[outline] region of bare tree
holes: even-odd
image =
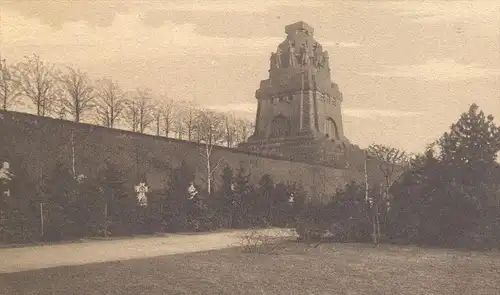
[[[236,129],[236,145],[240,143],[245,142],[252,133],[254,126],[254,124],[249,120],[244,118],[240,118],[235,121]]]
[[[227,147],[232,147],[236,145],[237,141],[237,118],[233,115],[235,114],[225,114],[223,115],[224,123],[224,140],[226,144]]]
[[[137,132],[144,133],[149,126],[155,121],[155,109],[151,102],[152,100],[149,89],[141,89],[137,88],[135,93],[128,95],[133,98],[127,100],[124,115],[124,117],[133,132]]]
[[[59,73],[53,64],[47,64],[41,61],[38,55],[33,55],[33,57],[26,57],[24,62],[21,62],[17,67],[16,75],[20,83],[23,94],[30,99],[37,109],[37,115],[42,116],[48,115],[54,112],[57,101],[61,95],[61,89],[58,80]]]
[[[82,72],[78,69],[73,67],[67,67],[67,72],[62,77],[62,84],[66,95],[62,96],[61,102],[63,107],[73,118],[74,122],[80,122],[84,114],[92,109],[94,106],[95,95],[94,90],[86,74]]]
[[[118,85],[111,80],[107,79],[103,79],[98,81],[96,106],[95,108],[98,121],[106,127],[113,128],[118,120],[122,115],[125,108],[125,101],[126,103],[125,95]]]
[[[153,107],[153,115],[154,119],[155,131],[156,136],[160,136],[162,127],[163,115],[163,108],[165,107],[160,104],[162,103],[157,101]]]
[[[177,120],[176,119],[174,123],[175,135],[178,140],[179,139],[183,139],[184,135],[184,126],[182,118],[179,111],[179,116]]]
[[[193,135],[195,127],[195,121],[197,116],[199,112],[197,110],[194,106],[190,106],[185,109],[185,110],[183,118],[183,122],[185,127],[187,136],[187,140],[190,141],[193,139]]]
[[[170,133],[173,132],[175,120],[178,119],[178,112],[176,112],[176,106],[177,106],[174,100],[170,98],[165,94],[165,96],[162,102],[161,110],[163,121],[163,129],[165,136],[165,137],[169,137]]]
[[[1,106],[3,110],[7,110],[20,102],[20,98],[22,94],[22,90],[20,82],[14,76],[12,67],[8,66],[5,59],[0,61],[0,92]]]
[[[389,189],[402,172],[403,172],[402,167],[408,163],[409,158],[405,151],[400,150],[389,146],[377,144],[369,145],[368,151],[369,155],[377,160],[377,166],[381,173],[383,177],[384,197],[388,197],[388,193]]]
[[[153,123],[154,119],[153,113],[154,109],[151,103],[152,98],[151,97],[151,89],[137,89],[136,94],[134,98],[136,100],[138,109],[138,131],[143,134],[149,126]]]
[[[137,100],[133,98],[126,101],[123,114],[123,118],[125,122],[128,126],[132,132],[137,132],[139,128],[139,104]],[[131,97],[130,93],[128,96]]]
[[[179,139],[183,139],[185,137],[182,135],[186,135],[188,141],[192,141],[194,137],[196,118],[199,111],[196,107],[193,101],[182,101],[176,109],[177,109],[176,131]]]
[[[213,116],[217,115],[217,113],[205,110],[206,109],[194,109],[194,120],[192,130],[192,140],[199,144],[203,141],[206,131],[206,126],[203,126],[211,116]]]
[[[370,203],[372,207],[374,233],[374,241],[376,244],[380,237],[380,206],[385,205],[386,210],[390,210],[390,197],[389,190],[390,188],[403,171],[402,167],[406,166],[409,161],[408,157],[405,152],[392,147],[376,144],[372,144],[367,151],[368,157],[375,160],[378,169],[383,176],[383,180],[381,184],[381,193],[378,199],[370,199]]]
[[[214,164],[212,162],[212,155],[214,146],[222,143],[224,137],[223,128],[223,118],[220,114],[207,110],[202,110],[199,117],[197,118],[196,123],[197,132],[200,138],[200,142],[203,146],[203,150],[201,154],[204,158],[206,166],[206,176],[207,190],[210,195],[212,192],[212,187],[213,177],[222,159],[222,158]]]
[[[174,123],[176,113],[175,112],[175,104],[173,100],[169,99],[167,95],[163,96],[165,97],[161,97],[155,100],[154,105],[152,108],[152,112],[155,130],[157,136],[159,136],[163,133],[165,137],[169,137],[174,130]]]

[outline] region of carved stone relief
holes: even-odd
[[[294,45],[295,45],[293,41],[289,40],[288,43],[289,47],[288,45],[289,64],[290,67],[294,67],[295,65],[295,50]]]
[[[290,123],[288,119],[282,115],[277,115],[273,120],[271,124],[271,137],[278,138],[282,138],[286,137],[290,135],[290,130],[291,128]]]
[[[275,55],[275,60],[276,66],[277,68],[281,68],[282,62],[281,64],[282,51],[279,47]]]
[[[309,55],[309,48],[306,41],[306,44],[302,44],[300,50],[300,65],[304,66],[308,64],[310,60]]]

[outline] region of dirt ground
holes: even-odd
[[[7,273],[61,266],[77,265],[122,260],[142,258],[204,251],[241,246],[241,237],[246,231],[239,231],[228,231],[211,233],[189,234],[175,234],[164,236],[145,237],[105,240],[90,240],[79,243],[73,243],[13,248],[0,248],[0,273]],[[282,234],[282,230],[277,229],[259,230],[262,234],[276,235]]]
[[[356,244],[323,244],[315,248],[296,243],[287,243],[285,248],[277,254],[242,253],[240,249],[234,248],[139,259],[50,268],[14,273],[0,274],[0,294],[73,294],[77,295],[98,294],[136,295],[141,294],[226,294],[230,295],[241,294],[295,294],[299,295],[310,294],[388,294],[423,295],[436,294],[493,295],[500,294],[500,255],[497,251],[487,253],[381,245],[377,249],[370,245]],[[123,248],[132,249],[128,240]],[[212,241],[223,238],[216,235]]]

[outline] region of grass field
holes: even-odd
[[[291,243],[279,254],[265,254],[243,253],[237,248],[124,261],[53,268],[0,275],[0,294],[274,294],[500,294],[500,252],[483,253],[419,248],[415,247],[381,246],[377,249],[370,245],[348,244],[323,244],[316,248],[309,248],[304,245]]]

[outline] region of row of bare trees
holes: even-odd
[[[249,120],[238,118],[232,114],[211,111],[197,107],[193,101],[180,101],[171,98],[167,95],[155,96],[150,89],[139,88],[129,92],[122,90],[118,84],[110,79],[91,80],[86,73],[73,66],[69,66],[62,70],[51,64],[43,62],[37,54],[30,57],[25,57],[24,61],[14,65],[8,65],[4,59],[0,64],[0,89],[1,109],[8,110],[27,104],[35,109],[37,115],[55,117],[72,120],[76,122],[88,122],[111,128],[123,127],[134,132],[147,133],[213,145],[223,145],[231,148],[243,141],[250,135],[252,127]]]

